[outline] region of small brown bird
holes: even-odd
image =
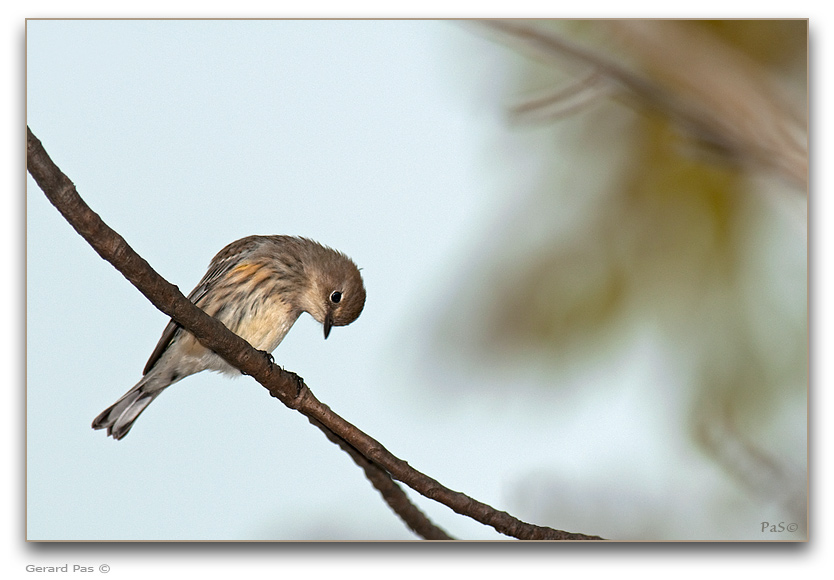
[[[207,272],[188,298],[208,314],[219,320],[230,330],[246,340],[255,348],[270,353],[278,346],[303,311],[323,324],[325,340],[333,326],[343,326],[355,321],[363,310],[366,294],[359,270],[352,260],[342,253],[305,238],[276,235],[245,237],[226,246],[212,259]],[[240,372],[174,322],[170,320],[146,365],[142,379],[113,405],[101,413],[92,423],[93,430],[107,428],[107,434],[118,440],[126,435],[139,415],[165,388],[190,375],[207,369],[232,374]]]

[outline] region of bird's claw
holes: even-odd
[[[304,379],[297,374],[291,371],[285,369],[279,366],[283,372],[289,375],[291,379],[295,381],[296,385],[296,397],[300,396],[301,392],[305,385]],[[269,365],[275,364],[274,358],[272,354],[268,352],[264,351],[259,351],[267,360],[271,364]]]
[[[296,397],[300,396],[301,392],[305,385],[303,378],[296,373],[284,369],[284,373],[285,372],[295,381],[296,385]]]

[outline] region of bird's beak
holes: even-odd
[[[333,324],[331,314],[326,314],[323,324],[324,334],[324,338],[327,339],[330,333],[331,328]]]

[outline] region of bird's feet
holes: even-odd
[[[285,373],[289,375],[290,379],[294,381],[296,385],[296,397],[299,397],[303,388],[305,387],[304,379],[297,374],[291,371],[287,370],[282,367],[278,367]],[[274,358],[272,354],[268,352],[264,351],[259,351],[267,360],[271,364],[269,365],[275,364]]]
[[[290,377],[295,382],[296,386],[296,397],[300,396],[301,392],[305,385],[303,378],[294,372],[283,369],[285,373],[287,373]]]

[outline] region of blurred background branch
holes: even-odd
[[[558,34],[528,21],[504,20],[483,20],[485,24],[525,50],[542,53],[549,59],[573,60],[577,64],[590,68],[590,79],[602,78],[615,85],[638,105],[655,111],[706,148],[718,148],[723,156],[740,164],[758,166],[775,171],[801,188],[808,187],[807,119],[788,102],[755,62],[742,53],[729,47],[707,31],[685,22],[626,20],[592,22],[596,33],[618,44],[632,61],[641,65],[641,70],[567,41]],[[528,113],[543,105],[529,102],[522,107]],[[558,100],[571,95],[553,95]]]

